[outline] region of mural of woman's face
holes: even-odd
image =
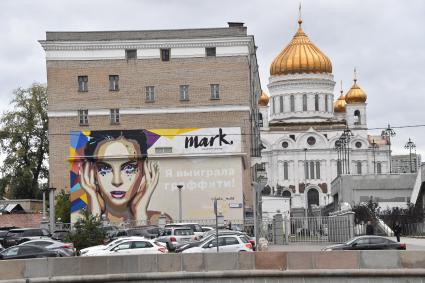
[[[136,193],[140,185],[143,174],[143,161],[139,161],[135,158],[138,156],[138,147],[136,147],[134,143],[122,138],[120,139],[108,141],[99,145],[97,149],[97,154],[98,160],[95,165],[95,174],[100,192],[107,203],[112,206],[118,206],[116,207],[126,206]],[[124,155],[127,158],[117,158]]]

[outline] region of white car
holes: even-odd
[[[203,237],[204,233],[203,227],[197,223],[172,223],[174,224],[169,224],[165,225],[165,228],[176,227],[189,227],[193,230],[195,237],[196,235],[197,240],[199,240]]]
[[[162,254],[167,252],[167,249],[162,245],[153,240],[148,239],[144,238],[138,239],[129,239],[118,243],[109,248],[96,251],[91,253],[85,254],[85,256],[96,256],[117,255],[126,255],[149,254]]]
[[[134,239],[145,239],[142,237],[132,236],[134,237],[124,237],[116,239],[113,241],[112,241],[106,245],[99,245],[90,247],[80,250],[80,255],[83,256],[87,256],[91,255],[91,254],[99,251],[108,249],[124,241]]]
[[[234,235],[222,235],[224,236],[219,236],[218,240],[219,244],[219,252],[253,252],[252,245],[244,236]],[[217,242],[215,236],[213,238],[207,241],[203,244],[201,246],[189,248],[189,249],[182,251],[182,253],[213,253],[217,252],[217,248],[216,244]]]

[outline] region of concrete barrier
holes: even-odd
[[[330,252],[271,252],[237,253],[140,255],[122,256],[50,258],[23,260],[7,260],[0,261],[0,283],[9,282],[78,282],[128,282],[144,280],[192,280],[196,278],[247,278],[244,273],[257,278],[288,276],[295,278],[304,278],[305,274],[312,274],[311,278],[315,278],[321,274],[336,278],[343,273],[359,277],[368,276],[388,277],[388,271],[395,272],[394,278],[425,276],[425,251],[334,251]]]

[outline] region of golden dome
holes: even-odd
[[[345,95],[344,97],[343,93],[341,89],[341,94],[339,98],[334,102],[334,112],[341,113],[346,111],[346,106]]]
[[[283,49],[280,53],[273,61],[270,68],[270,76],[300,73],[332,73],[332,64],[329,58],[317,47],[313,44],[301,28],[302,21],[300,17],[298,21],[299,25],[299,28],[291,41],[286,48]]]
[[[358,86],[356,82],[357,82],[356,75],[356,70],[355,72],[354,83],[346,95],[345,101],[349,104],[352,103],[365,103],[367,99],[367,96],[365,92]]]
[[[262,93],[258,101],[258,104],[261,106],[267,106],[269,102],[269,98],[265,92],[263,90]]]

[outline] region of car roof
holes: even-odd
[[[192,230],[192,228],[187,226],[169,226],[164,228],[169,229],[188,229]]]
[[[36,230],[41,230],[41,228],[16,228],[8,230],[11,232],[17,231],[21,231]]]

